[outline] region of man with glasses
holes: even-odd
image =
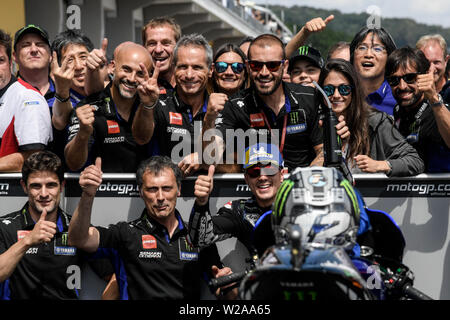
[[[436,90],[433,71],[428,60],[421,50],[406,47],[396,50],[387,58],[386,69],[386,78],[392,89],[393,94],[397,102],[394,112],[397,127],[407,140],[417,151],[424,161],[426,172],[450,172],[450,115],[449,106],[444,103],[442,98]]]
[[[189,222],[190,235],[194,246],[205,247],[217,242],[234,236],[245,245],[250,254],[254,253],[251,236],[255,225],[260,217],[266,212],[270,211],[277,192],[283,180],[283,159],[276,145],[260,143],[247,148],[244,159],[244,178],[252,193],[252,197],[228,202],[215,215],[211,214],[209,206],[209,197],[213,188],[213,181],[214,167],[210,166],[208,175],[200,175],[196,180],[194,192],[196,198]]]
[[[282,82],[283,74],[287,71],[289,62],[286,58],[284,45],[279,38],[270,34],[263,34],[254,39],[249,46],[248,57],[249,76],[251,83],[250,88],[240,92],[227,101],[222,108],[208,108],[203,126],[203,133],[214,127],[218,130],[213,142],[218,150],[218,156],[216,160],[221,158],[223,145],[223,139],[225,139],[226,155],[226,164],[230,161],[227,156],[237,152],[237,159],[241,159],[242,153],[254,137],[258,137],[259,142],[269,142],[278,145],[289,170],[299,166],[307,166],[323,158],[322,151],[322,133],[318,123],[318,100],[314,88]],[[209,148],[209,141],[204,142],[204,149]],[[246,144],[247,139],[251,140]]]
[[[396,102],[392,94],[389,84],[385,81],[384,72],[387,59],[390,53],[397,48],[390,34],[383,28],[372,28],[364,27],[356,34],[350,44],[350,61],[359,75],[366,99],[369,104],[379,110],[392,115]]]

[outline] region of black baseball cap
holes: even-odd
[[[305,59],[309,60],[315,64],[315,65],[321,69],[322,69],[325,63],[325,62],[320,53],[318,50],[310,46],[305,45],[298,48],[292,55],[289,60],[288,72],[289,71],[291,71],[296,61],[301,59]]]
[[[25,26],[17,31],[15,34],[14,41],[14,51],[16,47],[16,45],[22,36],[29,33],[35,33],[41,36],[45,41],[48,45],[50,47],[49,37],[47,31],[44,29],[38,26],[33,24],[28,24],[30,25]]]

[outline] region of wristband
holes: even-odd
[[[143,108],[147,110],[152,110],[156,107],[157,103],[158,100],[156,100],[153,105],[149,106],[147,105],[143,105]]]
[[[55,99],[59,100],[58,101],[62,103],[66,102],[70,99],[70,95],[66,98],[64,98],[60,97],[56,92],[55,94]]]
[[[436,95],[438,96],[438,101],[434,103],[430,103],[430,106],[433,107],[437,107],[443,105],[444,103],[442,96],[440,94]]]
[[[386,174],[386,175],[390,175],[392,172],[392,166],[390,162],[391,161],[386,161],[389,167],[389,169],[387,173]]]

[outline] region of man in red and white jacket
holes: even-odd
[[[11,39],[9,35],[0,29],[0,172],[20,172],[24,161],[29,155],[36,151],[45,149],[46,145],[52,140],[51,118],[47,102],[40,92],[35,88],[22,80],[16,80],[11,73]]]

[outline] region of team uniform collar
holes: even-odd
[[[34,228],[36,221],[33,220],[29,211],[29,202],[27,202],[22,208],[20,211],[23,225],[24,226],[26,230],[30,230]],[[69,223],[69,219],[67,215],[63,212],[61,208],[58,207],[57,214],[57,221],[56,223],[58,230],[60,233],[68,230]]]

